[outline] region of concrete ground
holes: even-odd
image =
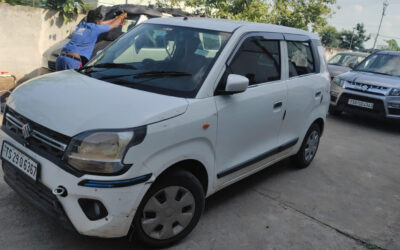
[[[170,249],[374,249],[400,249],[400,123],[384,122],[344,115],[340,117],[329,117],[317,156],[309,168],[302,170],[295,170],[289,161],[279,163],[234,185],[227,188],[207,199],[205,212],[197,227],[186,239]],[[0,249],[128,249],[130,244],[120,239],[108,240],[84,237],[63,230],[55,223],[23,200],[1,180],[0,185]],[[134,245],[135,249],[141,247]]]

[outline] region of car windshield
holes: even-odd
[[[79,71],[94,78],[129,87],[168,95],[193,98],[197,93],[209,71],[229,38],[231,33],[167,25],[141,24],[112,44]]]
[[[354,55],[344,54],[337,54],[330,59],[328,63],[332,65],[344,66],[348,67],[351,63],[355,63],[357,64],[361,62],[365,57],[365,56]]]
[[[396,76],[400,76],[400,55],[380,54],[373,54],[365,59],[365,60],[358,65],[354,70],[374,73],[386,75]]]

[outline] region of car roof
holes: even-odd
[[[357,52],[339,52],[341,53],[337,53],[337,55],[350,55],[359,56],[363,56],[365,57],[369,55],[369,53]]]
[[[390,55],[400,56],[400,52],[398,51],[394,51],[383,50],[375,52],[375,54],[379,54]]]
[[[275,32],[293,34],[308,36],[311,39],[315,39],[319,40],[318,35],[302,30],[283,26],[268,24],[250,22],[222,19],[209,18],[187,17],[184,18],[180,17],[175,17],[173,18],[156,18],[148,20],[144,23],[161,24],[179,26],[185,27],[189,27],[219,31],[231,33],[237,29],[244,27],[249,31]]]

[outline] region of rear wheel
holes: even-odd
[[[309,129],[304,139],[301,147],[298,153],[294,156],[293,155],[292,159],[298,168],[304,168],[308,167],[314,158],[318,149],[320,140],[321,130],[318,124],[314,123]]]
[[[179,171],[168,175],[153,185],[143,199],[136,213],[134,220],[134,225],[133,236],[141,242],[150,247],[166,247],[182,239],[191,232],[198,222],[204,207],[205,201],[203,187],[197,178],[189,172],[183,171]]]

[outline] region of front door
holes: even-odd
[[[258,36],[249,36],[243,40],[240,47],[227,67],[225,77],[230,74],[243,75],[249,79],[249,87],[245,92],[237,94],[215,96],[218,115],[218,125],[216,155],[216,162],[217,186],[234,179],[258,167],[257,164],[273,156],[278,146],[278,138],[286,104],[287,92],[286,82],[281,81],[281,66],[280,39],[272,40],[267,36]]]

